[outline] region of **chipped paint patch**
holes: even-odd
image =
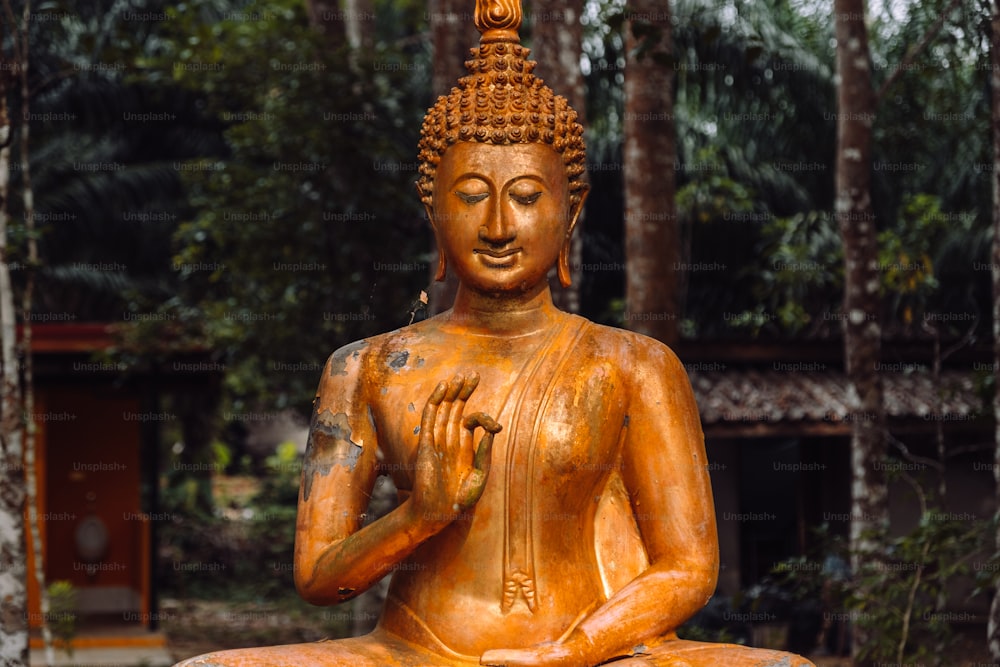
[[[776,660],[770,660],[760,663],[759,667],[793,667],[792,659],[792,655],[786,655]],[[809,663],[797,663],[800,665]]]
[[[346,367],[348,359],[352,358],[357,359],[360,354],[360,351],[368,345],[367,341],[361,340],[347,345],[339,349],[332,355],[329,363],[330,369],[330,376],[343,375],[347,375]]]
[[[389,353],[387,356],[387,365],[392,369],[398,372],[400,370],[405,367],[409,358],[409,353],[406,349],[401,351]]]
[[[312,422],[303,469],[303,500],[309,499],[314,478],[317,473],[323,476],[328,475],[335,465],[343,465],[353,472],[362,451],[363,442],[354,442],[347,414],[342,412],[334,415],[329,409],[314,415]]]

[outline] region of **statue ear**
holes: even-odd
[[[571,200],[569,215],[570,219],[564,242],[559,254],[557,264],[557,273],[560,283],[564,288],[570,286],[572,282],[569,260],[571,249],[572,235],[578,222],[583,209],[583,206],[589,192],[589,185],[585,185],[579,192],[578,199],[574,202]]]
[[[435,237],[435,241],[438,251],[438,264],[434,279],[438,282],[444,281],[447,273],[447,263],[445,255],[438,231],[434,221],[433,209],[431,205],[425,203],[424,207]]]

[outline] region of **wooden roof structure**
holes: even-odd
[[[680,344],[678,353],[687,368],[707,437],[849,436],[854,419],[866,419],[864,414],[852,414],[852,391],[842,363],[842,351],[836,345],[728,344]],[[925,348],[889,348],[878,370],[883,380],[885,415],[893,432],[933,432],[940,424],[950,431],[993,429],[989,392],[983,392],[983,381],[993,370],[982,350],[971,350],[935,374],[934,365]]]

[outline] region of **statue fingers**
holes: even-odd
[[[433,435],[438,410],[447,390],[447,384],[440,381],[426,402],[422,413],[420,427],[420,438],[423,439]]]
[[[464,425],[470,439],[475,428],[480,427],[484,429],[484,433],[474,454],[473,461],[473,468],[484,471],[488,470],[491,451],[495,434],[502,430],[502,426],[485,413],[478,412],[466,417]]]
[[[462,510],[473,506],[480,498],[485,488],[487,474],[484,470],[473,469],[468,472],[463,480],[460,492],[460,501]]]
[[[477,412],[465,418],[464,423],[465,428],[471,431],[475,429],[477,426],[492,434],[499,433],[502,429],[502,425],[487,414],[482,412]]]
[[[465,379],[463,375],[459,373],[452,378],[448,384],[448,389],[444,399],[447,402],[454,402],[460,394],[465,384]]]
[[[448,450],[448,428],[455,400],[459,395],[464,383],[464,377],[460,374],[456,374],[446,385],[446,389],[439,408],[434,426],[433,434],[437,452],[442,453]]]
[[[469,460],[464,458],[464,452],[470,448],[468,442],[468,434],[462,430],[463,418],[466,402],[478,385],[480,377],[476,372],[464,377],[460,387],[459,392],[454,401],[448,416],[446,438],[445,442],[451,456],[456,457],[457,462],[463,462]]]
[[[465,377],[464,383],[459,396],[459,400],[463,401],[467,401],[480,382],[480,377],[477,372],[473,372]]]

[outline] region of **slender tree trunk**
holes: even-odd
[[[43,643],[46,665],[55,665],[55,657],[52,632],[49,622],[50,604],[45,575],[45,556],[41,536],[42,523],[40,519],[36,461],[37,455],[36,425],[32,416],[34,412],[33,360],[31,351],[33,294],[38,259],[30,162],[30,92],[28,75],[29,71],[29,33],[31,6],[30,0],[26,0],[23,11],[20,45],[20,83],[22,118],[20,136],[21,178],[24,216],[28,250],[26,284],[21,303],[22,321],[21,357],[24,364],[22,379],[25,422],[24,458],[28,515],[27,529],[31,540],[33,561],[32,566],[39,593]]]
[[[2,394],[0,398],[0,665],[9,666],[28,665],[28,646],[26,562],[23,518],[25,494],[20,392],[16,362],[16,330],[12,288],[9,270],[7,232],[9,220],[8,203],[12,128],[8,108],[9,68],[0,69],[0,360],[2,376]],[[0,53],[0,63],[10,65]]]
[[[344,0],[344,25],[348,43],[352,49],[368,52],[374,47],[374,9],[372,0]]]
[[[675,208],[675,177],[676,143],[673,116],[673,70],[665,60],[657,62],[653,53],[670,55],[672,51],[672,36],[667,2],[656,0],[638,0],[627,6],[624,132],[625,244],[626,268],[626,327],[670,344],[677,340],[680,314],[678,305],[679,233]]]
[[[586,88],[580,64],[582,50],[583,28],[581,20],[581,3],[571,0],[535,1],[532,32],[532,56],[539,64],[536,74],[545,80],[556,93],[566,97],[569,103],[577,113],[579,122],[586,127]],[[582,230],[584,218],[581,214],[572,242],[570,260],[571,275],[573,282],[569,288],[563,288],[557,281],[553,281],[553,300],[558,307],[569,312],[580,312],[580,286],[583,249]]]
[[[993,201],[993,230],[992,253],[994,362],[995,391],[993,405],[995,424],[995,455],[994,468],[995,490],[998,502],[998,514],[1000,514],[1000,0],[992,0],[991,5],[990,61],[991,118],[993,153],[992,187]],[[994,660],[1000,660],[1000,580],[994,594],[989,615],[987,630],[989,651]],[[996,545],[1000,550],[1000,523],[997,530]]]
[[[447,95],[460,77],[465,75],[464,62],[469,59],[469,49],[477,45],[476,33],[471,16],[474,4],[467,0],[429,0],[430,11],[429,20],[434,50],[432,82],[434,96]],[[428,310],[431,315],[448,310],[453,304],[458,285],[454,271],[449,270],[445,280],[441,282],[431,282]],[[431,281],[436,272],[437,262],[431,261]]]
[[[852,436],[851,440],[852,496],[851,546],[855,557],[855,571],[864,566],[875,553],[877,544],[872,535],[888,526],[887,482],[879,464],[887,455],[884,421],[882,382],[878,372],[881,349],[880,306],[877,240],[870,197],[871,139],[874,116],[874,98],[863,0],[834,0],[837,72],[840,79],[838,97],[835,211],[844,245],[845,267],[845,356],[852,397]],[[854,632],[854,653],[866,639],[860,627]]]

